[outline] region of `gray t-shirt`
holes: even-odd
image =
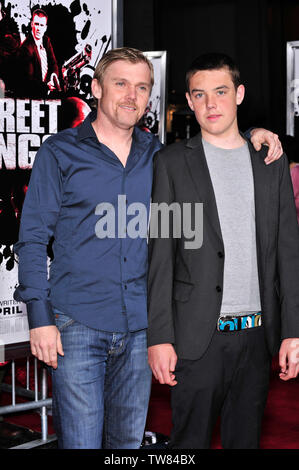
[[[237,315],[260,311],[261,308],[257,264],[254,192],[253,176],[249,151],[247,142],[241,147],[233,149],[225,149],[219,148],[203,140],[203,145],[215,195],[225,252],[223,296],[220,315],[232,314]]]

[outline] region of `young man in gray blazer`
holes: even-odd
[[[168,226],[163,215],[157,227],[153,228],[158,219],[152,217],[149,247],[149,305],[148,350],[150,366],[156,379],[172,386],[172,402],[173,426],[170,443],[170,448],[208,448],[217,418],[221,415],[222,444],[224,448],[258,448],[263,413],[267,397],[271,357],[279,352],[281,380],[288,380],[297,376],[299,368],[299,233],[287,159],[285,155],[270,166],[264,165],[265,147],[257,152],[246,138],[238,131],[237,108],[242,102],[245,92],[237,67],[229,57],[222,54],[207,54],[197,58],[187,72],[187,100],[201,128],[201,132],[189,140],[175,144],[159,151],[155,159],[152,199],[153,207],[168,207],[170,216]],[[187,214],[191,214],[189,230],[185,230]],[[170,233],[161,235],[166,223]],[[178,235],[180,223],[185,227]],[[195,236],[192,244],[190,233]]]

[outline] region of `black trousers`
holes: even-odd
[[[175,373],[178,384],[172,388],[171,395],[173,425],[169,447],[175,449],[209,449],[213,430],[217,419],[221,414],[221,435],[222,447],[226,449],[250,449],[259,448],[262,419],[267,397],[270,376],[271,358],[265,342],[263,326],[235,332],[220,332],[216,331],[208,348],[203,356],[198,360],[192,360],[178,359]]]

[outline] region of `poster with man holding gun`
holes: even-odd
[[[17,281],[18,261],[13,251],[13,245],[17,240],[22,207],[36,153],[41,143],[52,133],[79,125],[90,111],[93,102],[90,87],[96,65],[104,53],[112,47],[112,1],[100,0],[0,0],[0,192],[0,338],[1,344],[28,341],[28,326],[25,304],[13,300],[13,292]],[[51,262],[51,246],[49,246],[49,262]]]

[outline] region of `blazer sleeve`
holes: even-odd
[[[149,240],[149,259],[148,286],[148,347],[157,344],[169,343],[175,344],[172,305],[173,278],[176,247],[176,241],[172,235],[172,227],[173,225],[171,216],[168,220],[163,219],[163,229],[169,230],[169,236],[162,239],[161,228],[161,220],[156,216],[158,212],[157,208],[162,203],[169,205],[173,202],[174,196],[168,172],[163,160],[162,154],[158,152],[155,157],[154,162],[154,169],[152,195],[150,227]],[[168,227],[164,227],[166,223]]]
[[[296,211],[290,173],[287,157],[284,155],[280,160],[280,195],[278,245],[278,267],[280,284],[281,304],[281,317],[282,339],[293,337],[299,337],[299,227],[297,221]]]

